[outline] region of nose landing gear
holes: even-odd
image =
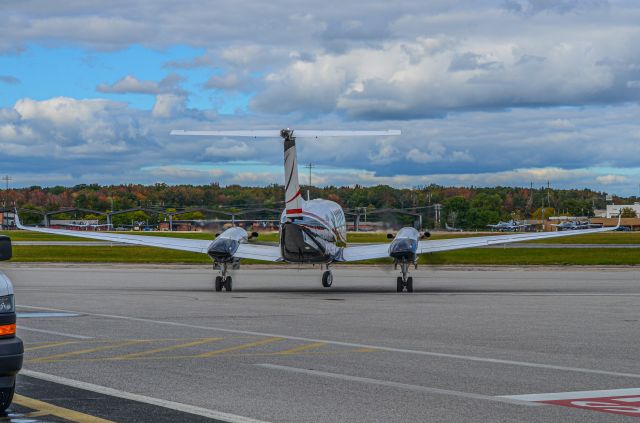
[[[214,269],[218,269],[220,271],[220,275],[216,276],[214,286],[216,292],[221,292],[224,287],[228,291],[232,291],[232,277],[227,275],[228,263],[224,262],[222,263],[218,263],[214,264]]]
[[[397,292],[402,292],[406,289],[407,292],[413,292],[413,279],[410,275],[408,277],[409,263],[405,258],[403,261],[399,263],[401,267],[401,271],[402,275],[397,278]]]

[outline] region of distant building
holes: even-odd
[[[0,228],[5,229],[11,229],[15,228],[15,216],[14,212],[5,211],[5,212],[0,213]]]
[[[596,209],[592,212],[594,212],[594,217],[599,217],[603,218],[607,217],[607,210],[605,209]]]
[[[632,205],[607,205],[606,214],[605,218],[617,218],[620,214],[621,210],[625,208],[629,208],[635,211],[637,216],[640,216],[640,203],[637,202]]]
[[[99,225],[99,219],[52,219],[48,222],[50,226],[66,226],[79,227],[93,225]]]

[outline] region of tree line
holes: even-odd
[[[310,191],[311,198],[325,198],[336,202],[346,209],[366,208],[370,210],[387,208],[412,209],[423,214],[426,226],[434,226],[435,204],[441,204],[440,223],[471,229],[481,229],[500,220],[512,219],[540,218],[544,208],[544,217],[554,214],[578,216],[592,216],[594,209],[606,208],[605,193],[587,189],[558,189],[515,187],[449,187],[434,185],[399,188],[382,185],[367,187],[356,185],[352,186],[302,187],[303,192]],[[247,187],[235,185],[221,186],[216,183],[205,185],[169,185],[160,183],[151,185],[128,184],[124,185],[113,185],[83,184],[70,187],[59,186],[49,187],[34,186],[2,191],[2,202],[9,207],[33,208],[48,211],[69,207],[77,207],[105,212],[141,207],[163,210],[203,207],[231,212],[254,208],[283,209],[284,187],[276,184],[260,187]],[[614,197],[614,203],[631,203],[639,199],[635,197]],[[205,215],[197,214],[181,218],[197,218]],[[119,220],[128,221],[131,216],[120,216]],[[135,218],[150,217],[143,212]]]

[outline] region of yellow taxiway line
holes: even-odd
[[[53,416],[73,422],[80,423],[115,423],[111,421],[83,413],[61,407],[35,399],[16,394],[15,394],[12,401],[16,404],[35,410],[35,411],[25,414],[24,417],[28,418],[32,417]]]
[[[212,351],[197,355],[193,356],[193,358],[205,358],[214,356],[222,354],[229,352],[236,351],[263,345],[283,340],[285,338],[277,337],[272,337],[254,342],[239,345]]]
[[[148,355],[185,348],[200,345],[217,341],[224,339],[225,338],[216,337],[218,338],[207,338],[194,341],[186,343],[174,345],[133,353],[112,357],[109,358],[112,360],[125,360],[135,358],[143,357]]]

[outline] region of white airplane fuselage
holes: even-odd
[[[329,263],[339,258],[341,250],[340,246],[346,245],[346,221],[344,213],[340,205],[332,201],[320,199],[315,199],[308,201],[301,201],[301,211],[298,217],[292,218],[288,216],[286,208],[282,213],[280,231],[280,245],[283,259],[288,262],[299,263]]]

